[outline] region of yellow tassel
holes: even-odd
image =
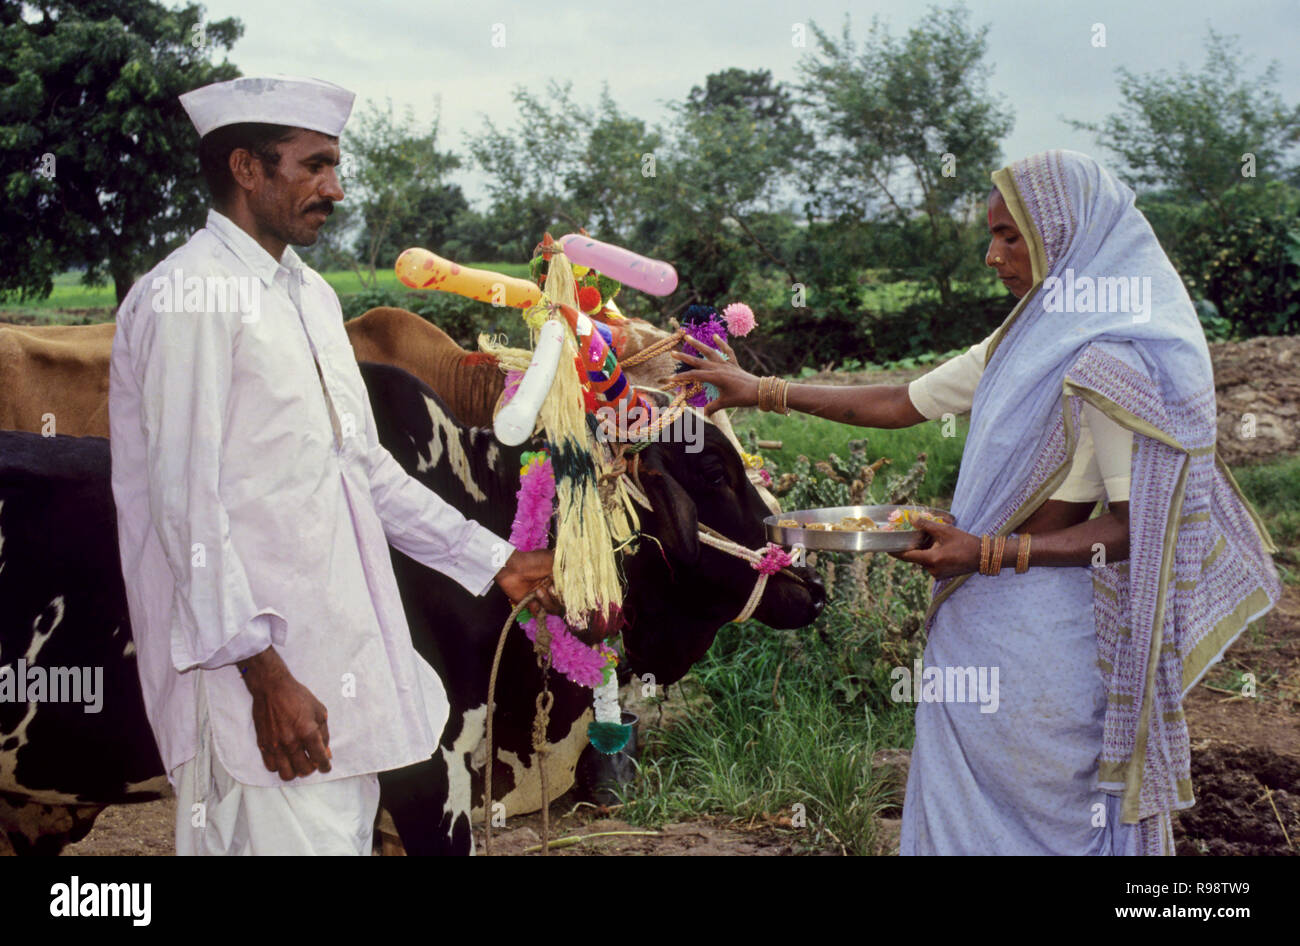
[[[541,325],[551,317],[566,330],[556,378],[537,418],[547,440],[576,457],[578,476],[557,475],[556,489],[558,509],[554,573],[556,590],[565,605],[565,619],[572,627],[586,628],[589,612],[604,613],[610,604],[622,605],[620,580],[614,548],[626,542],[640,528],[636,509],[620,478],[614,483],[608,506],[602,499],[596,483],[612,467],[612,450],[598,442],[587,425],[581,380],[572,366],[578,354],[576,338],[564,318],[543,308],[548,300],[577,307],[576,282],[565,255],[556,252],[552,257],[541,305],[524,315],[534,342]],[[527,370],[533,352],[507,348],[485,335],[479,335],[480,349],[495,354],[502,370]]]

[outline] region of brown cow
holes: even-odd
[[[50,434],[109,436],[108,406],[109,364],[115,323],[80,326],[54,326],[0,325],[0,428]]]
[[[108,437],[108,378],[114,322],[86,326],[33,326],[0,324],[0,429]],[[380,306],[344,323],[358,361],[390,364],[409,372],[437,391],[456,418],[468,426],[491,426],[496,402],[504,388],[504,376],[491,355],[465,350],[441,329],[408,310]],[[659,380],[672,374],[677,364],[665,353],[627,371],[631,380],[640,387],[657,388]],[[629,318],[623,327],[627,339],[623,354],[630,355],[667,336],[665,332],[647,321]],[[738,451],[741,447],[726,415],[719,411],[711,418]],[[781,511],[775,498],[751,475],[762,500],[775,512]]]

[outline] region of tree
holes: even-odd
[[[979,263],[969,259],[969,231],[983,220],[970,209],[988,193],[990,172],[1002,163],[999,142],[1012,128],[1012,116],[986,91],[989,68],[985,63],[987,26],[972,30],[963,6],[931,10],[904,38],[895,38],[877,18],[860,50],[852,39],[847,20],[838,40],[812,24],[818,46],[800,65],[820,147],[809,158],[814,210],[821,216],[851,225],[877,223],[900,229],[919,218],[905,258],[890,261],[896,274],[932,282],[945,309],[953,304],[954,278]]]
[[[229,51],[243,31],[237,19],[203,22],[203,8],[194,3],[173,11],[151,0],[42,0],[34,3],[0,0],[0,177],[4,195],[0,221],[0,296],[48,297],[54,275],[70,267],[84,267],[84,282],[96,285],[111,277],[119,303],[136,278],[203,224],[206,202],[197,159],[198,137],[177,98],[181,93],[240,74],[228,61],[211,62],[217,50]]]
[[[561,233],[586,228],[600,238],[616,243],[627,240],[644,224],[644,216],[652,206],[658,163],[663,160],[661,134],[648,129],[643,121],[621,112],[605,87],[595,108],[586,108],[573,100],[571,83],[550,82],[540,97],[521,87],[513,92],[518,117],[507,130],[499,128],[487,118],[482,131],[467,137],[474,162],[486,173],[491,208],[475,222],[496,229],[501,256],[526,259],[545,231],[556,227]]]
[[[451,220],[466,204],[458,186],[445,184],[445,177],[462,163],[456,155],[438,150],[439,119],[426,128],[418,125],[409,106],[400,120],[396,119],[390,100],[384,110],[369,102],[351,130],[345,133],[342,149],[345,193],[362,230],[356,240],[353,264],[364,287],[377,287],[376,266],[391,266],[400,251],[413,243],[440,243]]]
[[[498,235],[500,255],[528,259],[545,230],[557,225],[575,230],[587,222],[578,214],[566,180],[577,166],[585,144],[585,112],[572,98],[571,85],[551,81],[541,97],[519,86],[512,93],[518,116],[509,128],[502,129],[485,117],[483,131],[466,137],[473,162],[485,173],[490,205],[486,218]]]
[[[749,71],[733,68],[707,76],[704,86],[693,87],[685,102],[672,105],[679,123],[672,171],[675,185],[672,219],[687,229],[693,242],[706,245],[734,240],[780,270],[792,284],[801,281],[773,233],[768,232],[783,199],[792,196],[798,157],[811,145],[786,86],[773,82],[768,70]],[[714,295],[728,291],[729,285],[714,286]]]
[[[1257,78],[1247,78],[1237,40],[1207,29],[1206,62],[1200,74],[1183,69],[1174,77],[1163,73],[1138,75],[1123,67],[1117,69],[1123,108],[1100,123],[1069,120],[1075,128],[1094,132],[1100,144],[1118,157],[1130,181],[1137,187],[1163,190],[1169,200],[1205,201],[1224,224],[1230,215],[1224,201],[1225,192],[1246,178],[1247,155],[1253,156],[1252,174],[1260,181],[1290,177],[1300,185],[1291,151],[1300,140],[1300,105],[1287,106],[1273,89],[1277,82],[1278,64],[1274,62]]]

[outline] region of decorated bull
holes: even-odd
[[[107,440],[7,432],[0,434],[0,666],[15,668],[2,678],[42,687],[0,702],[0,825],[20,853],[52,853],[85,834],[104,805],[160,798],[167,784],[144,712],[118,558]],[[626,674],[651,675],[657,687],[676,681],[706,652],[719,628],[742,612],[759,576],[748,561],[700,542],[701,527],[709,527],[747,549],[764,545],[762,519],[768,512],[728,438],[697,416],[703,449],[690,451],[683,418],[630,460],[629,471],[652,508],[640,512],[640,539],[623,551]],[[472,848],[471,816],[484,791],[480,749],[486,721],[488,673],[497,634],[511,607],[498,589],[475,598],[452,580],[394,551],[393,562],[414,644],[445,682],[452,711],[437,753],[429,761],[381,775],[382,799],[410,853],[468,854]],[[382,442],[406,470],[469,517],[502,535],[509,532],[522,453],[542,446],[539,439],[505,448],[485,429],[458,424],[436,392],[406,372],[388,365],[361,365]],[[531,646],[516,632],[507,639],[496,691],[493,793],[508,815],[534,810],[542,803],[530,728],[541,678]],[[591,716],[591,691],[554,677],[546,761],[551,798],[568,790]],[[777,629],[801,627],[816,619],[825,598],[815,572],[794,566],[769,578],[752,616]]]

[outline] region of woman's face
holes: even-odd
[[[988,222],[991,238],[985,264],[995,268],[1004,285],[1018,298],[1023,297],[1033,285],[1032,268],[1028,246],[1015,224],[1000,191],[995,190],[989,199]]]

